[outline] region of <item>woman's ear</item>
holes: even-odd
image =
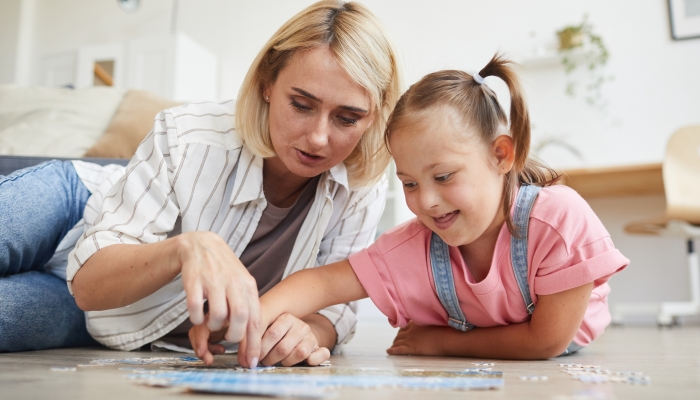
[[[515,154],[515,149],[513,141],[511,137],[507,135],[499,135],[494,141],[492,145],[492,152],[497,162],[496,166],[501,174],[505,175],[507,173],[511,170],[514,164]]]
[[[265,102],[269,103],[269,98],[271,90],[271,88],[269,84],[264,86],[261,94]]]

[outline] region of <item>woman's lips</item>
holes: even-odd
[[[459,213],[459,209],[450,213],[445,214],[439,217],[432,217],[436,227],[441,230],[444,230],[450,227],[454,222],[456,220]]]
[[[295,149],[297,153],[297,157],[301,163],[308,165],[315,165],[321,162],[325,159],[325,157],[313,155],[302,151],[298,149]]]

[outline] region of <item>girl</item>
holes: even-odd
[[[394,326],[402,327],[388,353],[394,355],[404,354],[517,359],[543,359],[573,353],[598,337],[610,321],[607,303],[608,277],[626,267],[629,261],[614,247],[608,233],[585,201],[574,191],[564,186],[551,186],[558,178],[555,172],[528,158],[531,127],[521,87],[507,60],[496,56],[474,77],[460,71],[440,71],[424,77],[401,97],[388,123],[385,138],[394,158],[409,208],[418,217],[383,234],[373,245],[336,264],[292,274],[260,299],[264,325],[286,312],[299,317],[332,304],[344,303],[369,296]],[[511,97],[510,125],[493,92],[483,81],[485,76],[499,77],[508,85]],[[198,325],[189,334],[198,355],[207,355],[208,330]],[[262,340],[261,360],[272,345]],[[248,336],[247,345],[258,345],[260,338]],[[218,353],[218,346],[208,346]]]

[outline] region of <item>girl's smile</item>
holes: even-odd
[[[457,210],[446,214],[444,214],[438,217],[433,217],[434,222],[436,227],[441,230],[444,230],[449,228],[457,218],[460,210]]]

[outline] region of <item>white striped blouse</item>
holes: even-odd
[[[233,102],[189,104],[163,111],[157,115],[153,130],[142,143],[125,169],[109,174],[92,164],[74,163],[77,172],[93,194],[87,204],[84,216],[86,229],[68,258],[66,279],[72,294],[71,281],[81,266],[99,249],[115,244],[140,244],[157,242],[180,232],[203,230],[217,232],[239,257],[251,239],[267,203],[263,193],[262,175],[263,159],[250,153],[234,129]],[[342,163],[321,175],[312,206],[297,238],[284,272],[284,277],[299,270],[339,261],[369,245],[374,239],[376,228],[384,207],[387,184],[386,177],[374,186],[350,190],[346,168]],[[126,307],[87,313],[87,327],[90,334],[105,346],[122,350],[136,349],[165,335],[188,318],[186,296],[179,276],[153,294]],[[356,305],[351,303],[329,307],[319,312],[332,322],[337,332],[338,344],[346,343],[353,335],[356,323]]]

